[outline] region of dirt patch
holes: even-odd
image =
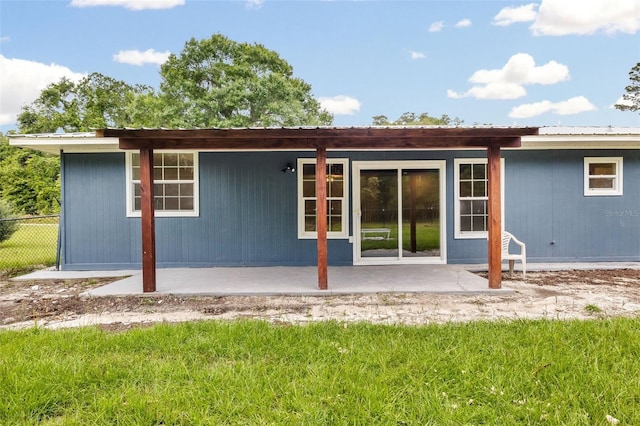
[[[513,294],[455,295],[421,293],[401,294],[391,293],[339,296],[274,296],[182,297],[167,295],[107,297],[80,297],[82,292],[105,284],[115,279],[9,281],[6,277],[0,276],[0,328],[22,328],[36,325],[51,328],[97,325],[107,330],[121,330],[158,323],[212,319],[231,320],[241,318],[260,319],[277,323],[302,323],[325,320],[352,321],[366,321],[377,323],[421,324],[460,321],[529,318],[577,319],[617,316],[640,316],[640,270],[630,269],[609,270],[581,270],[530,272],[525,280],[518,274],[503,276],[503,286],[514,290]]]

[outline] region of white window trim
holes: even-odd
[[[488,164],[487,158],[456,158],[454,161],[454,239],[484,239],[488,238],[488,231],[466,231],[464,232],[460,230],[460,217],[459,174],[459,168],[460,164]],[[505,159],[501,157],[500,162],[501,186],[500,190],[501,196],[501,218],[502,228],[505,229],[504,223],[505,199],[504,195],[505,181]]]
[[[584,196],[619,196],[623,195],[623,157],[584,157]],[[593,163],[616,163],[616,175],[606,176],[608,175],[600,175],[596,177],[613,177],[615,180],[615,187],[611,189],[601,188],[590,188],[589,183],[589,165]]]
[[[349,219],[348,215],[349,209],[349,158],[326,158],[327,164],[342,164],[344,173],[344,184],[342,201],[341,224],[342,232],[327,231],[327,239],[349,239]],[[313,232],[305,231],[305,217],[303,191],[303,164],[316,164],[316,158],[298,158],[297,163],[297,188],[298,208],[297,212],[298,218],[298,239],[317,239],[317,232]]]
[[[178,153],[188,153],[194,155],[194,188],[193,211],[155,211],[155,217],[199,217],[199,201],[200,197],[199,188],[199,156],[198,151],[182,150],[178,151],[170,150],[158,150],[153,153],[165,153],[169,152]],[[132,154],[139,151],[126,151],[125,156],[126,182],[126,217],[141,217],[141,211],[134,211],[133,192],[134,186],[132,180]]]

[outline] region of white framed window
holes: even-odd
[[[584,157],[584,196],[616,196],[623,195],[623,161],[622,157]]]
[[[348,189],[348,171],[349,163],[348,159],[341,159],[327,158],[327,238],[337,239],[349,237],[348,223],[348,210],[349,206]],[[299,158],[297,165],[298,199],[298,239],[317,239],[316,216],[316,182],[315,178],[316,168],[316,160],[312,158]]]
[[[455,239],[487,238],[488,224],[488,163],[486,158],[474,158],[470,159],[454,159],[454,204],[455,226]],[[504,159],[501,159],[501,174],[503,178],[501,184],[502,214],[502,220],[504,224]]]
[[[156,217],[183,217],[199,215],[198,152],[174,151],[157,151],[153,153],[154,171],[154,208]],[[140,156],[138,152],[126,152],[126,174],[127,188],[126,193],[127,217],[141,217],[140,168]]]

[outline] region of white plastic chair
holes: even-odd
[[[502,260],[509,260],[509,271],[512,276],[514,268],[514,264],[516,260],[520,260],[522,264],[523,276],[523,280],[526,276],[526,247],[524,243],[520,241],[509,232],[503,231],[502,236]],[[511,241],[520,247],[520,253],[510,253],[509,249]]]

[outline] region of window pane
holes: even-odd
[[[154,184],[154,197],[160,197],[164,196],[164,185],[162,184]]]
[[[469,181],[462,182],[461,180],[460,185],[460,197],[471,197],[472,195],[472,183]]]
[[[193,184],[179,184],[179,188],[180,194],[183,197],[188,196],[192,197],[194,195],[193,192]]]
[[[174,153],[165,153],[164,156],[164,164],[163,162],[164,167],[177,167],[178,165],[178,154]]]
[[[165,184],[165,196],[178,196],[179,194],[179,188],[177,184]]]
[[[192,167],[194,163],[194,155],[192,154],[179,154],[179,165],[182,166],[190,166]]]
[[[341,216],[342,208],[342,200],[329,200],[327,203],[327,210],[328,214]]]
[[[136,167],[137,165],[139,168],[140,162],[140,157],[139,153],[132,153],[131,159],[132,163],[132,166]]]
[[[141,196],[141,192],[140,185],[139,183],[135,183],[134,186],[134,195],[135,197],[139,197]]]
[[[484,197],[487,195],[486,190],[486,183],[483,179],[479,181],[474,181],[473,186],[473,196],[476,197]]]
[[[315,180],[313,181],[303,181],[303,197],[315,197],[315,192],[316,188],[315,184]]]
[[[141,210],[141,198],[139,197],[134,197],[134,210],[139,211]]]
[[[179,199],[176,197],[168,197],[166,198],[165,199],[165,210],[178,210],[179,208]]]
[[[303,179],[306,180],[315,180],[315,164],[303,164]]]
[[[315,215],[316,211],[316,201],[314,200],[305,200],[305,214],[308,215]]]
[[[343,197],[343,191],[344,183],[342,179],[339,179],[335,180],[330,180],[327,190],[328,192],[327,196],[332,197]]]
[[[460,213],[463,215],[469,215],[471,212],[471,205],[472,201],[468,200],[463,200],[465,201],[460,201]]]
[[[165,168],[164,171],[164,179],[167,180],[177,180],[178,178],[178,170],[175,166],[170,168]]]
[[[154,171],[153,172],[154,176],[154,180],[162,180],[162,168],[156,167],[154,167]]]
[[[154,153],[153,155],[153,159],[154,167],[161,167],[163,163],[162,162],[162,154],[158,153]]]
[[[472,210],[474,215],[485,215],[486,213],[486,206],[487,201],[483,200],[474,200],[476,201],[472,201]]]
[[[589,187],[592,189],[614,189],[615,187],[615,178],[590,178],[589,181]]]
[[[589,163],[589,175],[593,176],[600,175],[616,175],[616,163]]]
[[[469,216],[461,216],[460,221],[460,225],[461,231],[471,231],[471,217]]]
[[[132,170],[132,180],[140,180],[140,168],[138,167],[133,167]]]
[[[194,210],[193,199],[192,197],[181,197],[180,200],[180,210]]]
[[[486,231],[485,220],[486,218],[483,216],[474,216],[473,219],[473,231]]]
[[[460,167],[460,179],[464,179],[467,180],[471,179],[471,165],[469,164],[461,164]]]
[[[192,167],[180,167],[179,172],[179,180],[193,180],[194,172]]]
[[[164,210],[163,199],[164,198],[156,197],[155,196],[154,203],[154,209],[157,210]]]
[[[305,216],[305,231],[308,232],[315,232],[316,230],[316,221],[315,216]]]
[[[486,179],[486,165],[484,164],[473,164],[473,179],[476,180],[482,180]]]

